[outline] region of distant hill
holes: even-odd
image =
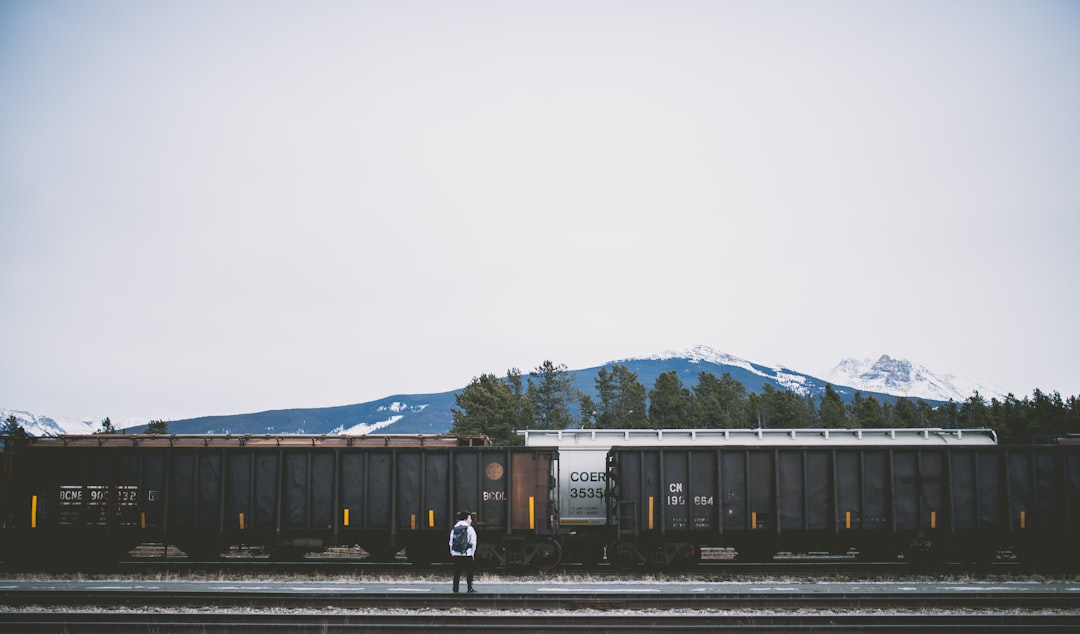
[[[435,434],[448,432],[452,424],[451,408],[455,403],[455,395],[459,390],[439,394],[397,395],[366,403],[333,407],[277,410],[248,414],[211,416],[168,422],[169,432],[178,433],[265,434],[351,434],[355,435],[377,433],[418,434]]]
[[[215,416],[169,422],[169,430],[177,433],[306,433],[323,434],[398,433],[402,434],[447,433],[452,425],[451,408],[455,407],[455,397],[463,388],[439,394],[397,395],[366,403],[336,407],[282,410],[227,416]],[[638,375],[638,380],[650,390],[661,373],[676,371],[686,388],[694,387],[701,371],[720,376],[727,373],[745,386],[748,392],[760,393],[767,383],[781,390],[791,390],[799,394],[819,397],[824,391],[826,380],[782,367],[757,364],[700,345],[689,350],[613,361],[600,366],[570,371],[575,387],[596,398],[595,379],[599,370],[617,364],[625,365]],[[894,394],[863,389],[861,394],[892,403],[898,397]],[[833,384],[844,401],[850,401],[859,389]],[[891,385],[908,387],[898,375]],[[936,404],[948,399],[924,398],[930,403]],[[954,400],[962,400],[970,395],[956,394]],[[914,396],[907,389],[902,396]]]
[[[765,385],[819,398],[830,381],[846,403],[858,392],[890,403],[899,397],[918,398],[934,405],[948,400],[963,401],[976,389],[985,397],[1000,396],[992,391],[947,375],[937,375],[924,367],[886,356],[860,362],[846,359],[831,372],[828,380],[782,367],[757,364],[701,345],[687,350],[613,361],[600,366],[570,371],[576,387],[596,400],[595,379],[599,370],[617,364],[626,365],[647,389],[652,389],[660,373],[675,371],[687,388],[694,387],[700,372],[707,372],[719,376],[728,373],[751,393],[760,393]],[[245,414],[201,417],[167,422],[171,433],[292,434],[368,434],[372,433],[433,434],[448,432],[452,424],[452,409],[459,390],[434,394],[396,395],[365,403],[331,407],[276,410]],[[60,433],[91,433],[100,423],[67,419],[59,421],[22,412],[13,412],[31,435],[54,435]],[[133,433],[144,429],[144,424],[124,428]],[[0,410],[6,418],[10,410]]]

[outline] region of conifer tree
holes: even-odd
[[[450,433],[456,435],[487,435],[493,444],[500,445],[516,444],[518,438],[514,432],[514,422],[516,406],[514,395],[511,385],[498,379],[494,374],[483,374],[471,381],[455,398],[458,409],[451,409],[453,422]]]
[[[579,405],[581,393],[573,384],[573,378],[564,364],[555,365],[551,360],[546,360],[530,374],[527,391],[528,399],[533,419],[532,427],[536,429],[548,429],[552,430],[565,429],[576,421],[571,408]]]
[[[845,428],[849,427],[849,422],[847,410],[839,394],[831,384],[826,384],[819,406],[821,427],[830,429]]]
[[[916,403],[904,397],[900,397],[896,401],[892,409],[892,419],[889,426],[900,428],[913,428],[924,427],[923,418],[923,413],[918,404],[919,403],[925,403],[921,400]]]
[[[653,428],[662,429],[688,428],[692,426],[691,416],[691,403],[692,393],[685,387],[675,371],[668,371],[660,374],[655,381],[653,389],[649,391],[649,419]]]
[[[597,406],[596,425],[600,428],[648,428],[648,420],[645,389],[638,379],[637,374],[624,365],[616,364],[609,369],[601,368],[595,380],[596,389],[600,402]]]
[[[693,423],[696,428],[745,428],[750,426],[746,416],[747,396],[745,387],[726,372],[719,379],[713,374],[702,371],[698,377],[698,382],[693,389]]]
[[[5,436],[17,439],[27,438],[28,434],[18,421],[17,417],[13,414],[10,414],[4,421],[2,428],[0,428],[0,436]]]
[[[145,430],[147,434],[168,434],[168,426],[166,421],[159,419],[155,420],[151,420],[148,424]]]
[[[510,424],[511,430],[520,430],[527,429],[530,425],[532,418],[531,408],[524,385],[521,371],[515,367],[507,371],[507,383],[511,389],[511,409]],[[515,435],[515,440],[520,439]]]
[[[853,427],[860,428],[880,428],[885,427],[885,417],[881,402],[872,396],[864,396],[857,391],[848,407],[848,415]]]

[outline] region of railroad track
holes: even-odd
[[[764,594],[749,591],[702,594],[644,592],[629,587],[624,593],[592,592],[579,584],[560,592],[494,592],[458,596],[444,591],[419,594],[392,587],[375,592],[307,590],[277,591],[244,591],[141,590],[138,582],[107,582],[112,589],[102,589],[102,582],[69,591],[43,585],[21,589],[0,583],[0,631],[37,632],[167,632],[197,630],[203,632],[268,631],[281,632],[342,631],[359,627],[405,632],[466,627],[484,630],[526,629],[530,631],[587,631],[591,632],[724,630],[739,631],[890,631],[988,630],[995,632],[1074,632],[1080,630],[1080,602],[1075,592],[1049,591],[966,590],[951,592],[780,592]]]
[[[128,584],[132,589],[0,589],[0,606],[19,607],[41,605],[67,609],[108,608],[137,605],[163,608],[278,609],[321,610],[395,610],[406,611],[466,609],[471,610],[604,611],[674,610],[683,611],[784,610],[995,610],[1047,610],[1072,611],[1080,620],[1080,599],[1075,592],[1038,591],[1020,592],[976,589],[950,592],[828,592],[808,593],[799,591],[766,593],[745,591],[726,591],[722,593],[675,593],[643,592],[628,588],[622,592],[590,592],[587,584],[567,584],[572,590],[542,592],[489,592],[470,595],[453,594],[444,590],[440,592],[411,593],[407,588],[386,592],[354,592],[345,586],[339,591],[297,589],[288,591],[242,590],[229,591],[141,590],[138,582],[114,582],[109,582],[110,588]]]
[[[294,632],[298,634],[353,631],[416,632],[476,630],[497,631],[619,633],[626,632],[695,632],[714,631],[737,632],[875,632],[924,634],[929,631],[1010,633],[1045,632],[1076,632],[1077,618],[1045,615],[1017,616],[943,615],[780,615],[758,614],[728,615],[512,615],[490,615],[462,612],[449,615],[402,615],[370,614],[355,615],[235,614],[185,614],[151,615],[140,613],[95,614],[19,614],[0,622],[0,628],[29,634],[77,631],[86,634],[125,634],[129,632],[155,632],[164,633],[197,631],[207,634],[230,634],[238,632]]]
[[[1040,566],[1007,561],[976,565],[954,564],[913,564],[902,562],[870,562],[843,560],[792,559],[761,563],[727,561],[702,563],[694,568],[657,570],[643,568],[627,570],[604,564],[596,566],[567,565],[546,572],[531,569],[479,571],[528,579],[540,579],[556,575],[579,574],[599,577],[638,578],[645,574],[752,577],[784,575],[819,577],[844,575],[848,577],[885,578],[910,576],[989,575],[1034,575],[1052,572]],[[183,558],[126,560],[98,571],[126,574],[150,574],[191,572],[236,574],[365,574],[396,575],[441,574],[450,567],[449,563],[422,566],[401,562],[377,562],[353,559],[327,559],[315,558],[292,562],[277,561],[264,558],[239,558],[214,561],[194,561]]]

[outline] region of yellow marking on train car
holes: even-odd
[[[752,512],[751,517],[751,530],[753,530],[757,528],[757,516],[756,512]]]
[[[36,495],[32,496],[31,513],[31,528],[37,528],[37,511],[38,499]]]
[[[648,522],[648,527],[651,531],[654,527],[654,521],[653,517],[654,511],[654,497],[650,495],[649,499]]]
[[[350,512],[348,508],[344,508],[343,513],[343,525],[347,527],[348,525],[349,527],[349,514]]]
[[[239,512],[239,526],[240,530],[245,530],[245,516],[243,512]]]
[[[146,517],[146,513],[141,511],[140,516],[140,520],[141,528],[145,529],[147,526]]]
[[[845,526],[848,529],[852,528],[851,527],[851,513],[849,510],[847,513],[846,511]]]
[[[1021,510],[1020,515],[1020,528],[1022,529],[1026,528],[1026,512]]]
[[[530,530],[535,529],[535,498],[532,496],[530,496],[529,501],[529,526]]]
[[[433,509],[429,509],[429,527],[433,528],[435,524],[434,515],[434,511]]]
[[[931,514],[931,528],[934,529],[936,528],[936,511],[932,511]]]
[[[416,530],[417,526],[417,521],[416,514],[412,514],[410,515],[411,521],[410,519],[411,528],[412,530]]]

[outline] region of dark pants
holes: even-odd
[[[453,584],[453,591],[458,593],[462,572],[466,574],[467,588],[471,590],[473,586],[474,564],[474,558],[466,556],[453,556],[454,575]]]

